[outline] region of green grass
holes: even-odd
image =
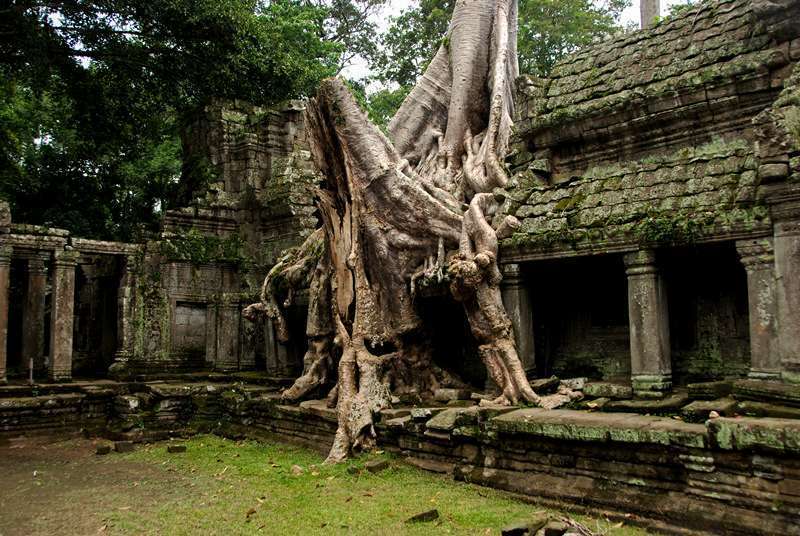
[[[117,510],[108,517],[109,530],[114,533],[205,534],[412,534],[499,534],[500,527],[529,518],[544,508],[524,503],[503,492],[453,481],[450,477],[424,472],[378,453],[334,466],[322,465],[323,458],[315,452],[292,446],[226,440],[212,436],[200,436],[186,442],[187,453],[168,454],[164,443],[149,446],[124,456],[127,460],[159,465],[186,480],[180,487],[187,490],[144,510]],[[622,535],[645,534],[641,530],[580,516],[573,516],[591,529],[605,534]],[[362,467],[366,460],[385,456],[392,462],[388,470],[375,474],[361,470],[356,474],[347,473],[348,466]],[[404,521],[412,515],[435,508],[439,510],[440,519],[431,523],[409,524]],[[300,475],[292,474],[292,465],[300,465],[305,471]],[[547,510],[555,515],[565,514]]]

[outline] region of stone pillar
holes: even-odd
[[[654,25],[656,18],[660,16],[660,0],[640,0],[640,16],[641,28],[648,28]]]
[[[776,315],[776,294],[775,267],[773,249],[773,242],[771,238],[738,241],[736,245],[741,261],[747,271],[749,314],[749,326],[751,353],[751,365],[749,377],[753,379],[780,379],[781,370]]]
[[[12,250],[11,246],[0,245],[0,384],[7,383],[6,371],[7,353],[8,318],[9,302],[9,289],[10,269]]]
[[[50,350],[49,377],[50,381],[70,381],[72,373],[73,331],[75,291],[75,273],[77,261],[77,252],[73,250],[56,251],[53,263],[52,294],[50,337]]]
[[[120,279],[117,294],[117,347],[111,367],[112,370],[121,370],[127,367],[133,352],[133,322],[134,276],[133,272],[135,260],[133,256],[128,255],[123,258],[122,262]]]
[[[22,312],[23,320],[21,348],[23,370],[28,370],[32,358],[34,373],[41,373],[44,369],[45,329],[45,302],[47,278],[47,270],[44,257],[35,254],[27,259],[27,288]]]
[[[230,304],[226,303],[218,305],[217,312],[217,340],[216,357],[215,369],[222,371],[234,371],[239,369],[239,320],[241,315],[238,304]]]
[[[774,227],[774,249],[777,304],[777,326],[783,379],[795,383],[800,383],[800,220],[791,221],[775,222]]]
[[[658,397],[671,390],[672,384],[668,310],[665,285],[656,265],[655,251],[649,250],[641,250],[625,255],[624,259],[628,278],[628,295],[631,355],[631,371],[632,385],[635,395],[644,397]]]
[[[526,372],[531,371],[535,373],[536,369],[534,338],[533,316],[530,297],[521,273],[520,265],[515,263],[501,265],[503,277],[501,285],[502,300],[513,326],[516,346],[519,357]]]

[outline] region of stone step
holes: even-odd
[[[695,401],[683,407],[681,414],[685,421],[690,422],[705,422],[709,417],[711,412],[715,411],[718,416],[724,416],[729,417],[735,414],[737,402],[731,398],[722,398],[714,400],[701,400]]]
[[[800,407],[800,384],[791,384],[774,381],[752,380],[739,380],[733,383],[733,396],[738,400],[751,400],[795,407]]]

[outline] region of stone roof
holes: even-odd
[[[632,101],[650,101],[650,107],[670,107],[670,103],[653,103],[654,97],[667,95],[674,99],[675,93],[690,93],[697,87],[707,88],[733,80],[746,85],[748,78],[789,63],[789,50],[774,49],[774,38],[766,24],[761,24],[754,12],[755,0],[714,0],[704,2],[647,30],[625,33],[581,50],[567,57],[554,67],[549,80],[527,80],[527,93],[536,97],[535,102],[525,113],[532,121],[532,128],[545,128],[569,120],[611,112],[631,105]],[[800,3],[792,1],[783,16],[800,15]]]
[[[695,149],[685,149],[671,155],[618,165],[590,169],[577,180],[549,186],[538,186],[534,176],[516,175],[517,184],[498,194],[507,196],[505,212],[515,214],[523,225],[504,245],[508,248],[522,247],[527,251],[548,252],[558,248],[571,251],[608,249],[618,245],[624,249],[646,244],[689,243],[721,235],[730,236],[738,232],[749,233],[770,226],[768,211],[759,198],[757,164],[752,147],[743,142],[717,142]]]

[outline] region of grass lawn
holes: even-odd
[[[140,446],[132,453],[97,456],[93,442],[85,439],[54,440],[22,438],[0,442],[0,536],[22,536],[136,534],[182,535],[231,534],[325,535],[338,534],[398,535],[403,534],[498,534],[503,526],[529,519],[546,509],[520,501],[507,493],[453,481],[450,477],[422,471],[383,454],[374,454],[335,466],[322,465],[323,457],[314,451],[282,444],[224,440],[215,436],[199,436],[185,442],[187,452],[170,454],[166,442]],[[643,530],[583,516],[571,517],[599,534],[641,535]],[[405,523],[410,516],[436,508],[441,515],[437,521],[415,524]],[[375,474],[362,470],[367,459],[388,459],[391,468]],[[555,516],[565,516],[563,512],[547,511]]]
[[[323,458],[315,452],[287,445],[268,445],[251,441],[230,441],[211,436],[203,436],[186,441],[186,453],[168,454],[164,443],[146,446],[133,453],[114,457],[157,466],[191,479],[193,493],[163,501],[145,510],[117,509],[107,519],[107,530],[113,533],[208,534],[432,534],[498,534],[501,527],[532,516],[545,509],[524,503],[503,492],[453,481],[448,477],[425,472],[390,459],[390,469],[374,474],[361,470],[367,457],[335,466],[322,465]],[[640,530],[582,516],[573,517],[594,531],[615,535],[645,534]],[[435,522],[411,524],[405,522],[411,515],[437,508],[441,517]],[[304,469],[301,475],[292,471],[294,464]],[[356,474],[348,473],[348,467],[359,468]],[[388,456],[374,453],[369,459]]]

